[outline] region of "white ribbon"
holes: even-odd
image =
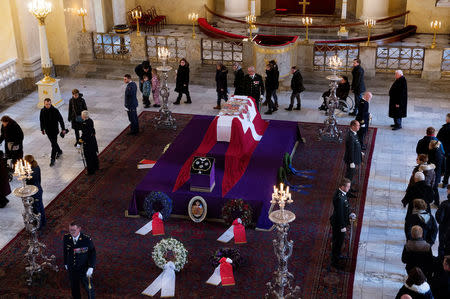
[[[220,284],[221,282],[220,267],[220,263],[215,269],[213,273],[210,278],[206,281],[206,283],[211,284],[216,286]],[[231,264],[232,262],[233,261],[229,258],[227,258],[226,261],[227,262]]]
[[[231,225],[217,240],[217,241],[225,243],[227,243],[232,239],[234,238],[234,225]],[[237,221],[242,224],[242,220],[239,218],[237,218]]]
[[[163,272],[141,293],[148,296],[154,296],[161,289],[161,297],[174,297],[175,293],[175,267],[174,262],[170,261],[165,264]]]
[[[138,231],[135,232],[136,234],[145,235],[152,231],[152,221],[149,222],[138,230]],[[159,211],[158,214],[158,218],[163,219],[162,215]]]

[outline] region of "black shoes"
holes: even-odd
[[[180,103],[180,101],[176,101],[172,103],[175,105],[179,105]]]
[[[402,128],[402,126],[394,126],[392,129],[393,131],[398,130]]]
[[[159,106],[161,105],[156,104],[155,104],[152,106],[157,108],[162,106]]]
[[[52,167],[55,165],[55,160],[53,159],[52,158],[49,166]]]
[[[296,106],[298,107],[294,108],[294,110],[301,110],[301,107],[300,106]]]
[[[272,113],[272,111],[270,110],[267,111],[263,114],[267,115],[271,115]]]
[[[293,107],[291,104],[288,108],[285,108],[285,110],[290,111],[292,111]]]
[[[151,107],[150,104],[148,104],[143,107],[145,108],[150,108]]]
[[[191,100],[188,100],[183,103],[190,104],[193,102]]]
[[[60,151],[56,153],[56,157],[54,158],[58,159],[63,153],[63,152],[61,149]]]

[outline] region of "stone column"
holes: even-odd
[[[424,63],[421,78],[429,80],[437,80],[441,78],[441,68],[443,52],[443,49],[438,48],[432,49],[428,47],[428,48],[425,49],[424,58]]]
[[[125,0],[112,0],[113,16],[114,25],[119,25],[126,24],[126,5]]]
[[[224,3],[224,7],[225,7],[224,11],[224,15],[230,17],[244,17],[250,14],[248,5],[249,5],[247,0],[225,0]]]
[[[377,47],[375,43],[371,43],[367,46],[364,42],[359,45],[359,58],[361,61],[361,66],[362,66],[364,70],[364,74],[365,78],[373,78],[375,77],[376,69],[375,67],[376,63],[376,55]]]
[[[389,14],[389,0],[363,0],[362,5],[362,13],[360,19],[364,19],[369,18],[379,19],[387,17]]]

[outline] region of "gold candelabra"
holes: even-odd
[[[142,12],[137,10],[133,10],[135,11],[132,11],[132,18],[136,20],[137,30],[136,34],[137,36],[141,36],[139,24],[139,21],[142,17]]]
[[[246,21],[249,26],[250,40],[252,40],[253,39],[252,34],[252,30],[256,29],[256,26],[253,24],[256,23],[256,16],[251,14],[247,16],[246,17]]]
[[[34,0],[28,4],[28,8],[30,13],[34,15],[38,20],[40,24],[41,25],[45,25],[45,19],[50,12],[51,12],[52,4],[49,2],[44,1],[40,0]]]
[[[376,20],[374,19],[369,18],[364,20],[364,24],[368,29],[368,39],[366,43],[366,45],[369,45],[370,41],[371,34],[371,30],[376,24]]]
[[[433,40],[431,46],[431,47],[433,50],[436,46],[436,39],[437,29],[438,31],[441,27],[441,21],[435,20],[430,23],[431,29],[433,29]]]
[[[303,25],[307,26],[306,27],[306,36],[304,41],[307,42],[308,42],[308,29],[311,24],[312,24],[313,20],[311,17],[303,17],[302,20]]]
[[[85,17],[87,14],[87,10],[85,8],[81,8],[77,10],[77,15],[81,17],[82,17],[82,31],[83,33],[86,32],[85,23]]]
[[[196,13],[192,13],[188,14],[188,19],[191,20],[192,24],[192,38],[194,39],[196,38],[195,29],[195,22],[197,22],[198,18],[198,14]]]

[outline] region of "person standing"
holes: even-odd
[[[333,197],[333,213],[330,218],[330,222],[332,227],[332,248],[331,265],[336,268],[343,268],[339,263],[342,258],[341,254],[341,250],[343,245],[347,228],[350,224],[350,206],[347,197],[347,192],[349,192],[351,185],[351,181],[345,177],[341,182],[338,189],[335,193]]]
[[[370,92],[365,92],[361,101],[360,102],[358,110],[358,114],[356,116],[356,120],[359,121],[361,127],[360,128],[357,133],[361,147],[362,151],[363,150],[367,149],[364,143],[365,141],[365,137],[368,130],[370,117],[369,108],[369,103],[372,97],[372,93]]]
[[[75,138],[76,140],[74,146],[77,147],[80,137],[81,123],[82,123],[81,112],[87,109],[86,103],[83,97],[83,94],[80,94],[79,89],[72,89],[72,97],[69,102],[68,113],[68,121],[71,122],[71,126],[75,133]]]
[[[264,84],[262,76],[258,74],[256,74],[254,66],[250,66],[249,68],[248,66],[248,74],[244,76],[245,88],[245,95],[251,97],[255,100],[258,111],[259,111],[260,102],[260,98],[264,95]]]
[[[356,167],[360,165],[362,161],[361,146],[357,134],[360,128],[360,123],[356,120],[352,120],[350,123],[350,128],[347,134],[345,141],[345,148],[344,161],[347,167],[345,177],[352,181],[354,176]],[[352,194],[349,194],[348,197],[356,197]]]
[[[244,79],[245,75],[239,63],[235,62],[233,65],[234,75],[235,75],[234,84],[235,92],[234,90],[234,95],[244,95],[245,93]]]
[[[441,259],[445,255],[446,251],[449,255],[450,251],[450,248],[446,248],[446,245],[449,244],[450,238],[450,187],[448,184],[447,189],[447,200],[443,201],[439,206],[436,212],[435,217],[436,220],[439,225],[439,240],[438,255]]]
[[[124,81],[127,85],[126,85],[124,105],[127,112],[128,118],[130,122],[130,131],[127,135],[137,135],[139,132],[139,124],[138,120],[137,111],[138,103],[136,95],[137,91],[137,87],[135,83],[131,79],[131,74],[125,74]]]
[[[182,96],[183,93],[186,94],[187,99],[184,103],[190,104],[192,103],[189,91],[189,72],[190,74],[189,64],[185,58],[182,58],[180,61],[179,66],[177,71],[175,92],[177,92],[178,96],[174,104],[179,106]]]
[[[62,116],[58,109],[53,106],[49,97],[44,100],[44,106],[40,112],[40,126],[42,134],[44,135],[46,134],[51,143],[52,150],[51,151],[51,156],[50,167],[54,166],[56,158],[57,160],[63,153],[58,144],[57,139],[59,131],[58,123],[61,127],[61,138],[67,133]]]
[[[424,154],[428,155],[429,153],[429,143],[433,140],[439,141],[438,140],[438,139],[435,135],[435,128],[433,127],[428,127],[426,130],[426,136],[419,140],[416,146],[416,152],[419,156],[419,154]],[[445,153],[444,149],[441,144],[441,150]]]
[[[435,178],[433,186],[434,198],[434,205],[439,206],[440,199],[439,196],[438,186],[441,180],[442,172],[445,171],[445,160],[444,153],[442,149],[440,141],[436,140],[431,140],[429,143],[429,155],[428,153],[429,162],[435,165]]]
[[[266,67],[266,79],[265,83],[266,95],[266,99],[265,104],[266,102],[268,106],[268,110],[264,113],[268,115],[269,115],[278,110],[276,106],[274,101],[272,101],[272,97],[277,88],[278,82],[276,71],[274,68],[273,64],[269,63]]]
[[[84,156],[86,161],[87,169],[87,175],[93,175],[99,169],[98,148],[97,142],[95,134],[94,122],[89,116],[89,112],[86,110],[81,113],[83,119],[82,128],[82,134],[81,138],[83,146]]]
[[[93,271],[96,265],[96,251],[91,237],[81,232],[81,227],[79,223],[75,221],[72,221],[69,226],[69,234],[65,234],[63,240],[63,249],[64,263],[65,267],[68,272],[70,281],[72,296],[75,299],[81,299],[80,286],[80,281],[87,292],[89,299],[94,299],[95,295],[93,285],[91,278],[93,274]]]
[[[5,154],[7,159],[12,159],[12,163],[15,164],[15,162],[23,157],[23,143],[24,135],[22,130],[18,123],[6,115],[1,118],[2,127],[1,128],[0,143],[5,141]]]
[[[26,155],[23,159],[30,164],[32,172],[31,177],[25,181],[27,185],[33,185],[38,188],[38,192],[32,196],[34,198],[33,207],[33,211],[35,214],[40,213],[41,216],[40,221],[39,230],[46,226],[46,219],[44,206],[43,201],[43,190],[41,184],[41,173],[40,168],[37,162],[32,155]]]
[[[225,66],[221,63],[216,64],[216,74],[215,78],[216,82],[217,102],[217,105],[213,108],[216,109],[221,109],[221,102],[222,98],[225,102],[228,100],[227,95],[227,75],[228,71]]]
[[[288,108],[285,108],[285,110],[290,111],[292,111],[294,103],[294,98],[298,99],[297,100],[297,104],[296,108],[293,109],[296,110],[301,110],[301,102],[300,93],[304,91],[305,89],[303,83],[303,79],[299,69],[298,71],[297,66],[293,66],[291,69],[291,74],[293,74],[293,76],[291,80],[291,87],[292,91],[290,99],[290,104]]]
[[[440,141],[441,141],[445,154],[445,169],[444,176],[442,184],[442,188],[445,188],[448,184],[448,182],[450,174],[450,114],[449,112],[446,116],[446,122],[439,131],[436,137]]]
[[[407,82],[401,70],[397,70],[395,73],[395,80],[391,87],[389,91],[389,117],[393,118],[394,122],[391,126],[393,130],[397,130],[402,128],[402,118],[405,118],[407,115]]]
[[[160,107],[160,102],[159,98],[160,90],[160,79],[156,69],[152,69],[152,86],[151,84],[152,90],[153,98],[155,105],[154,103],[153,107]]]
[[[355,99],[355,107],[353,112],[348,115],[356,116],[358,113],[359,103],[361,102],[363,93],[365,92],[364,73],[364,69],[360,66],[361,62],[360,59],[354,59],[353,61],[352,78],[351,90],[353,91]]]
[[[151,79],[151,74],[152,68],[148,60],[144,60],[143,62],[135,67],[135,72],[136,74],[139,78],[139,89],[143,94],[143,87],[144,79],[144,75],[147,75],[149,79],[150,77]],[[146,104],[143,98],[143,102],[144,106]]]
[[[275,60],[268,61],[273,67],[274,72],[275,88],[273,91],[272,96],[274,100],[274,106],[277,110],[278,108],[278,102],[277,91],[279,87],[279,71],[278,66]]]
[[[9,173],[6,161],[6,159],[4,156],[3,152],[0,151],[0,208],[4,208],[9,202],[9,201],[6,196],[10,194],[11,190],[9,182]]]
[[[151,93],[152,88],[150,78],[149,76],[145,74],[143,77],[143,85],[142,90],[143,98],[144,108],[149,108],[150,106],[150,102],[149,98]]]

